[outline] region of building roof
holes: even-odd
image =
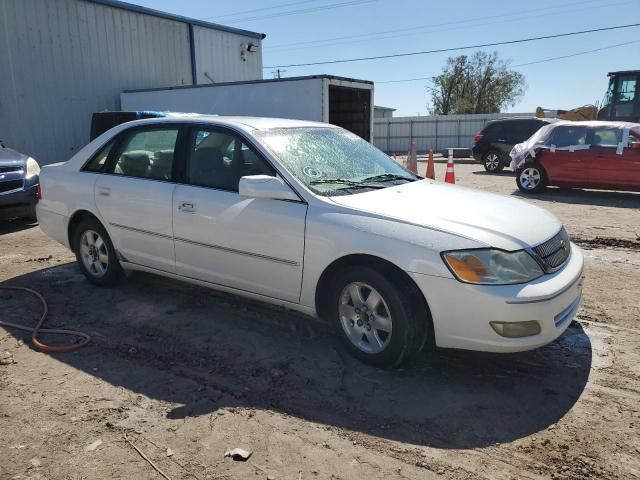
[[[186,85],[163,87],[140,89],[132,89],[124,90],[123,93],[129,93],[155,91],[188,89],[201,88],[213,88],[222,86],[243,84],[266,83],[275,83],[295,81],[314,79],[330,79],[349,82],[373,85],[372,81],[356,79],[324,74],[316,75],[278,78],[274,79],[265,79],[215,83],[211,84]]]
[[[396,111],[396,109],[388,107],[378,105],[374,105],[374,109],[388,111]]]
[[[264,39],[266,34],[236,28],[186,17],[165,12],[137,5],[128,3],[118,0],[83,0],[93,3],[121,9],[175,21],[222,31],[255,38]]]

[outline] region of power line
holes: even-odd
[[[615,30],[640,26],[640,23],[631,24],[608,27],[549,35],[513,40],[472,45],[439,49],[409,52],[385,55],[347,59],[330,60],[324,61],[294,64],[267,66],[262,68],[274,68],[297,67],[345,63],[383,59],[439,53],[504,45],[523,43],[548,39],[565,37],[598,32]]]
[[[265,19],[279,17],[283,17],[287,16],[321,11],[343,7],[368,3],[371,3],[378,0],[353,0],[349,1],[338,3],[307,8],[278,13],[275,13],[230,20],[226,23],[235,23]]]
[[[518,64],[509,67],[514,68],[537,64],[584,55],[610,49],[628,45],[638,43],[640,42],[640,40],[635,40],[633,41],[625,42],[598,48],[555,57],[548,58],[530,62]],[[403,79],[380,81],[374,82],[377,84],[398,83],[416,81],[422,81],[426,80],[433,84],[433,76],[431,77],[422,77]]]
[[[597,8],[609,8],[614,5],[633,3],[634,0],[627,0],[611,5],[602,5],[601,0],[586,0],[588,1],[577,2],[566,4],[561,6],[562,11],[557,11],[559,7],[545,7],[502,14],[471,18],[467,19],[423,25],[413,27],[334,37],[323,39],[272,45],[266,47],[271,50],[280,49],[290,49],[313,48],[331,46],[358,41],[368,41],[376,39],[396,38],[401,35],[387,36],[390,34],[396,34],[402,32],[418,32],[436,27],[441,27],[451,25],[460,25],[451,29],[447,29],[437,28],[436,32],[448,31],[463,28],[468,28],[467,23],[493,19],[525,16],[524,19],[527,19],[526,15],[542,11],[552,11],[535,16],[542,16],[553,15],[560,13],[572,12],[574,10],[563,10],[569,7],[580,5],[582,10]],[[481,25],[504,22],[500,20],[495,22],[483,22]],[[400,36],[414,35],[418,33],[406,33]],[[589,7],[584,6],[591,3],[596,3],[596,5]],[[335,42],[326,45],[327,42]]]
[[[386,83],[397,83],[406,82],[417,81],[426,80],[432,82],[432,77],[416,77],[418,78],[400,79],[396,80],[378,81],[374,82],[377,84]]]
[[[639,40],[632,41],[621,43],[599,48],[578,52],[561,56],[553,57],[541,60],[524,63],[511,66],[513,68],[537,64],[542,63],[579,56],[591,53],[597,52],[614,48],[628,45],[640,42]]]
[[[251,13],[260,11],[271,10],[280,8],[290,6],[315,2],[320,0],[302,0],[300,1],[292,2],[288,3],[275,5],[267,7],[257,8],[249,10],[240,11],[238,12],[220,15],[213,17],[207,17],[204,19],[213,19],[226,18],[232,16],[236,16],[248,13]]]

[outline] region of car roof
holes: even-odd
[[[640,127],[640,123],[627,122],[619,121],[600,121],[596,120],[586,121],[574,121],[563,120],[553,123],[554,128],[560,126],[565,126],[570,125],[590,127],[607,127],[628,128],[637,131]]]
[[[490,119],[488,123],[506,122],[521,121],[525,120],[527,121],[534,120],[543,122],[547,123],[551,123],[551,120],[547,118],[541,118],[533,116],[531,117],[521,116],[523,117],[510,117],[498,119],[491,120]]]
[[[127,126],[170,123],[180,123],[209,124],[213,126],[224,126],[235,127],[247,131],[280,128],[324,127],[325,128],[340,128],[333,125],[325,123],[302,120],[266,117],[236,116],[226,116],[195,114],[179,113],[169,112],[166,117],[136,120],[131,122],[127,122]]]

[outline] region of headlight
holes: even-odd
[[[29,157],[27,160],[26,165],[26,178],[28,179],[34,176],[35,175],[39,175],[40,171],[40,168],[38,164],[34,159]]]
[[[508,252],[495,249],[473,249],[444,252],[441,254],[444,261],[457,279],[465,283],[502,285],[507,284],[517,284],[531,281],[545,274],[532,256],[525,251]]]

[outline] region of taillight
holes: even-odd
[[[36,198],[38,201],[42,200],[42,191],[41,186],[42,185],[38,184],[36,190]]]
[[[474,137],[474,141],[477,143],[483,138],[483,134],[476,134]]]

